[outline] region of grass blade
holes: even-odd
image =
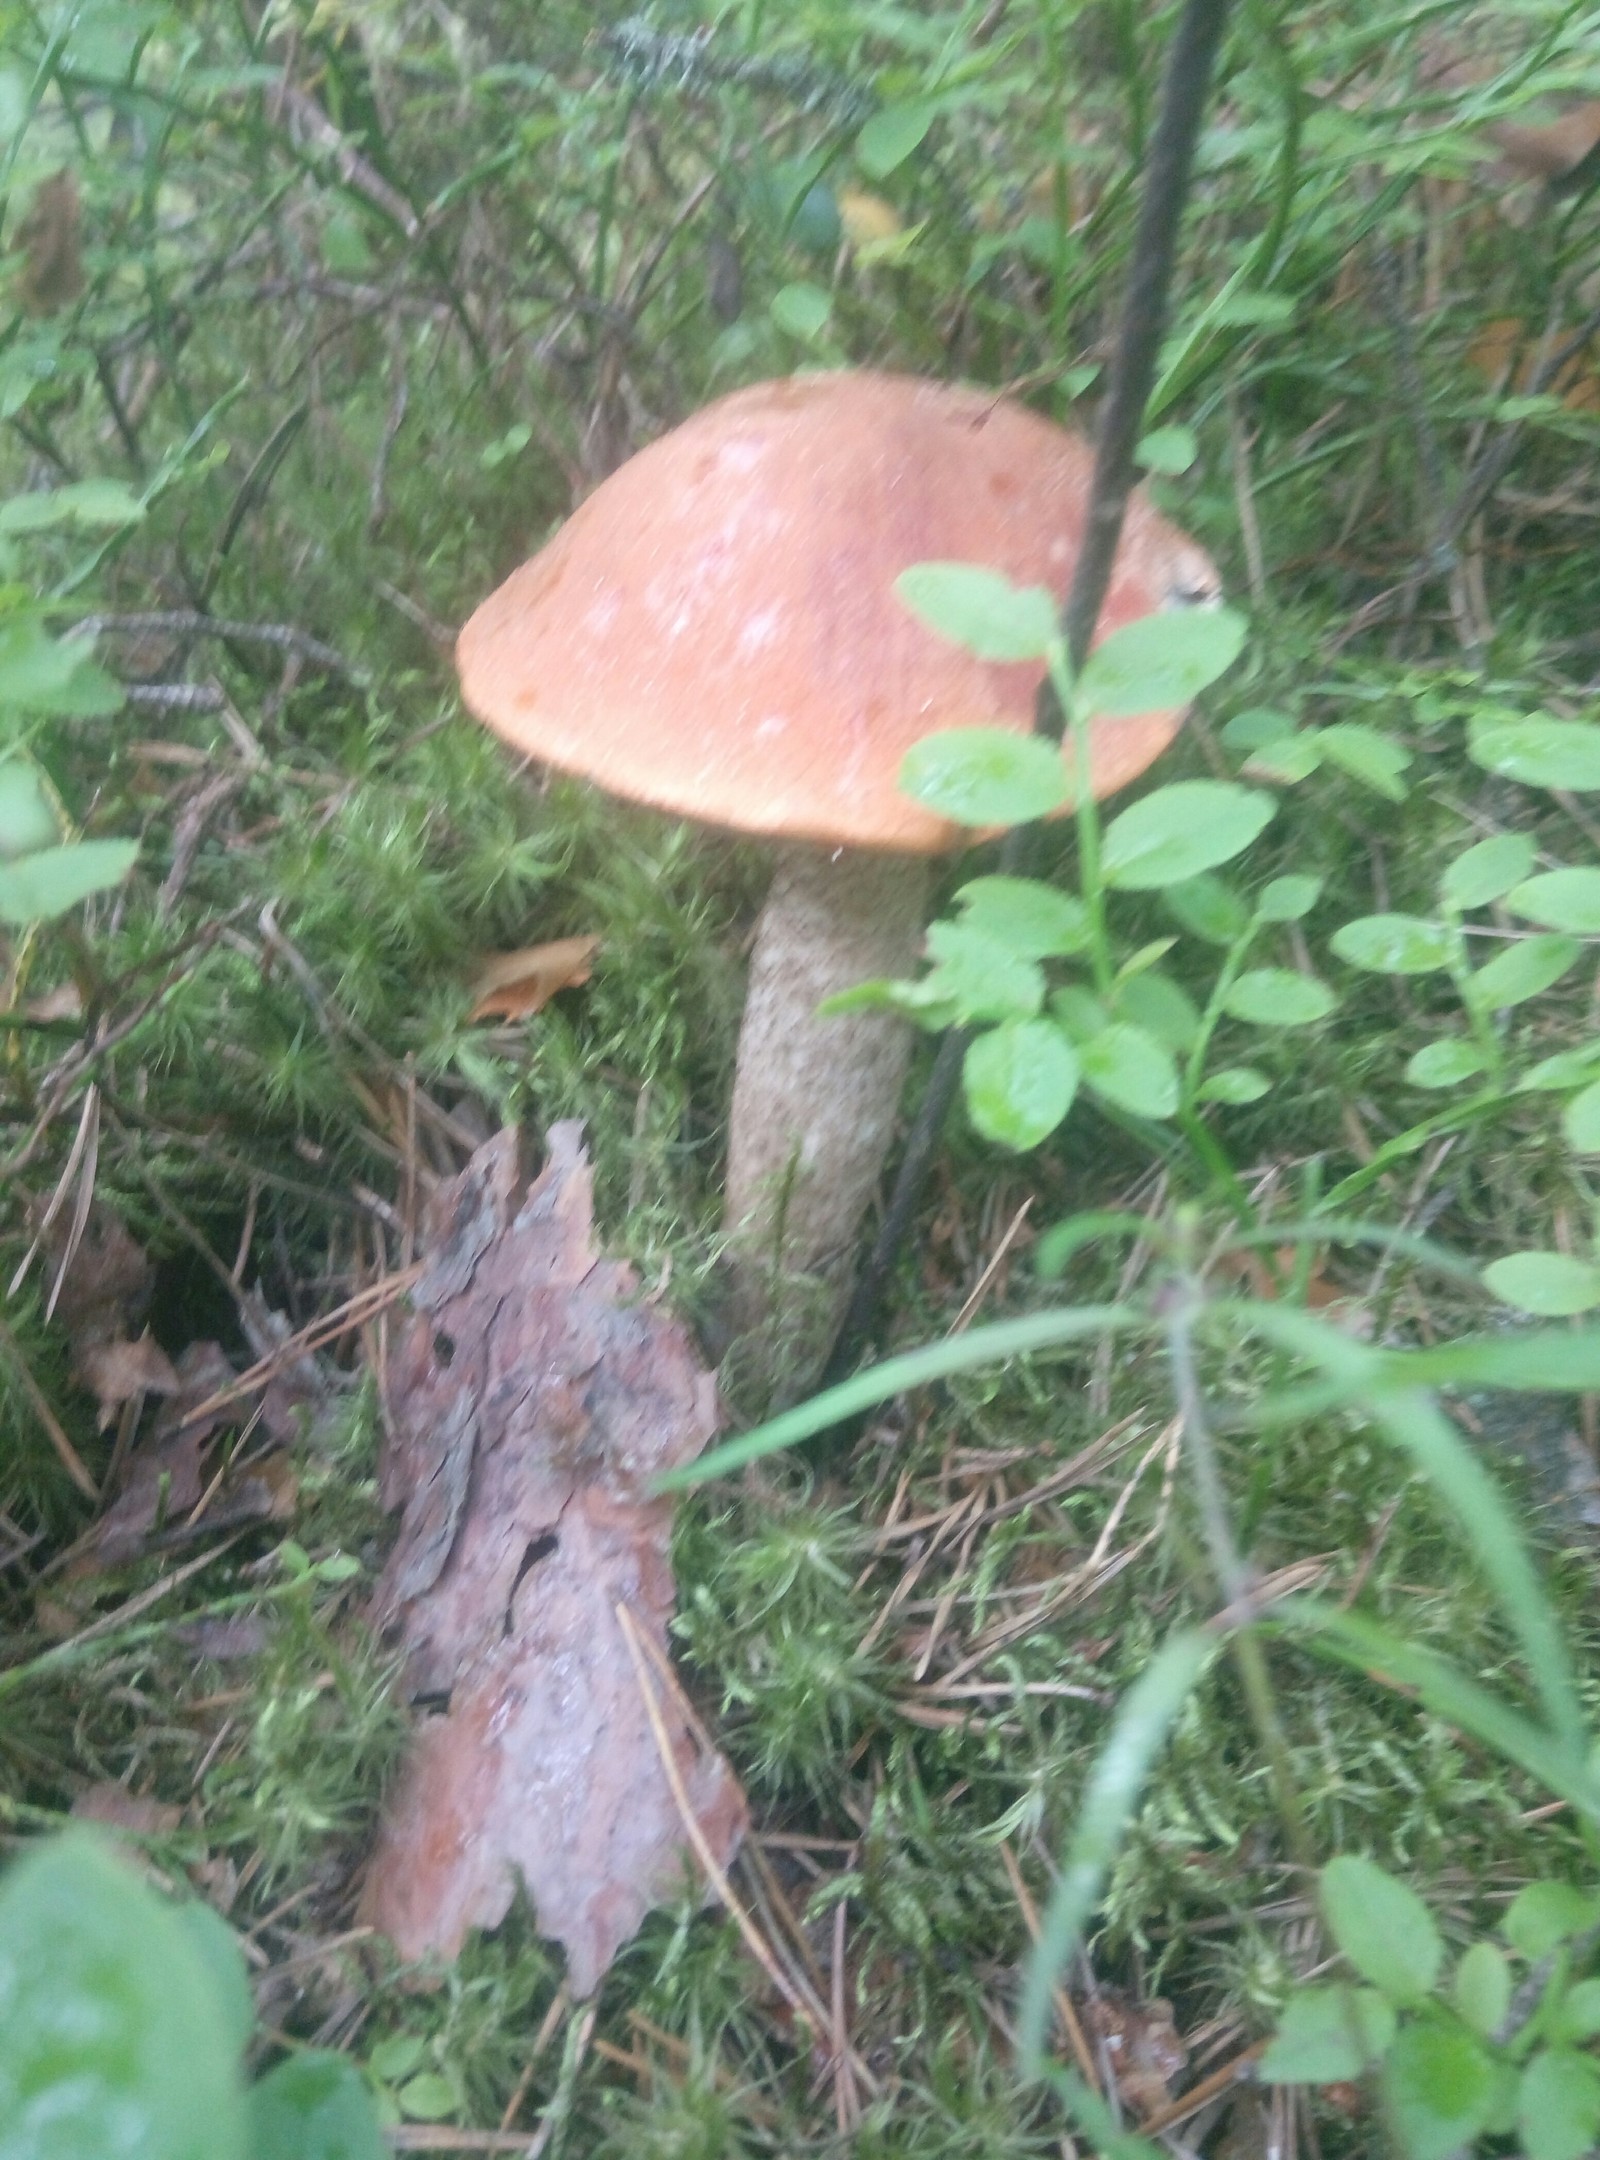
[[[707,1453],[696,1461],[663,1475],[655,1484],[658,1491],[687,1489],[727,1474],[766,1455],[799,1442],[863,1410],[913,1388],[980,1366],[1137,1326],[1148,1330],[1152,1322],[1129,1306],[1065,1307],[985,1326],[885,1361]]]
[[[1152,1765],[1216,1642],[1210,1632],[1192,1627],[1172,1635],[1122,1700],[1090,1777],[1067,1854],[1026,1971],[1018,2022],[1019,2067],[1026,2078],[1040,2075],[1052,1989],[1078,1942],[1135,1810]]]

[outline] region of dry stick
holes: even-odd
[[[1186,0],[1164,66],[1160,114],[1152,137],[1117,348],[1099,423],[1096,458],[1083,539],[1061,623],[1074,673],[1087,655],[1108,587],[1136,468],[1136,450],[1159,359],[1178,232],[1187,197],[1194,151],[1230,0]],[[903,1243],[956,1090],[971,1029],[947,1029],[907,1142],[879,1234],[859,1278],[819,1385],[824,1389],[848,1377],[875,1322],[886,1280]],[[1002,845],[1001,868],[1013,874],[1022,862],[1028,828],[1018,828]],[[1061,721],[1046,686],[1042,689],[1035,724],[1041,733],[1059,736]]]

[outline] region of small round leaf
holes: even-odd
[[[784,286],[774,293],[769,303],[769,313],[773,322],[783,333],[801,343],[814,343],[821,337],[827,326],[832,308],[831,296],[824,289],[808,281],[798,281]]]
[[[1504,946],[1473,975],[1470,985],[1471,1000],[1480,1010],[1495,1011],[1521,1003],[1549,988],[1575,964],[1583,949],[1574,938],[1541,932]]]
[[[1255,1069],[1246,1067],[1229,1067],[1220,1069],[1209,1076],[1198,1090],[1198,1099],[1233,1106],[1243,1105],[1258,1100],[1269,1091],[1271,1083],[1267,1076]]]
[[[902,762],[900,784],[904,791],[935,812],[958,823],[979,827],[1016,825],[1041,817],[1060,807],[1069,794],[1066,771],[1057,747],[1040,737],[990,728],[971,728],[935,732],[912,746]]]
[[[1276,811],[1271,796],[1226,782],[1189,781],[1161,788],[1126,810],[1111,823],[1104,836],[1102,871],[1107,884],[1129,890],[1167,888],[1235,857],[1255,839]]]
[[[1505,897],[1508,909],[1549,929],[1582,935],[1600,933],[1600,869],[1567,868],[1539,874],[1515,886]]]
[[[999,662],[1023,662],[1043,657],[1059,634],[1057,600],[1041,586],[1018,587],[993,569],[962,562],[930,561],[913,564],[896,578],[894,588],[900,601],[938,636],[968,649],[982,659]]]
[[[1534,843],[1527,834],[1504,832],[1470,846],[1447,866],[1440,880],[1440,894],[1446,904],[1462,912],[1494,902],[1529,875],[1534,857]]]
[[[1109,1101],[1134,1115],[1159,1119],[1173,1116],[1179,1105],[1180,1095],[1176,1069],[1169,1049],[1143,1028],[1129,1023],[1112,1022],[1079,1046],[1083,1078]]]
[[[1458,1038],[1445,1038],[1426,1044],[1414,1054],[1405,1067],[1403,1076],[1410,1085],[1430,1089],[1447,1089],[1458,1085],[1482,1071],[1487,1063],[1485,1053],[1471,1042]]]
[[[1329,943],[1336,955],[1353,965],[1374,972],[1393,974],[1418,974],[1444,969],[1449,965],[1454,947],[1449,929],[1429,919],[1399,914],[1381,914],[1353,920],[1336,931]]]
[[[1564,1134],[1569,1145],[1578,1153],[1600,1153],[1600,1081],[1593,1081],[1568,1102],[1564,1108],[1562,1120]]]
[[[1301,919],[1311,911],[1320,895],[1323,881],[1312,875],[1292,874],[1273,879],[1264,887],[1257,900],[1256,913],[1262,921],[1281,922]]]
[[[1092,651],[1078,679],[1077,691],[1084,710],[1103,716],[1124,716],[1185,706],[1234,662],[1244,642],[1246,627],[1243,617],[1226,608],[1189,608],[1146,615],[1112,633]]]
[[[1327,1864],[1320,1873],[1320,1899],[1323,1912],[1337,1945],[1361,1976],[1396,2004],[1414,2003],[1429,1995],[1438,1978],[1444,1945],[1429,1909],[1416,1892],[1363,1856],[1343,1853]]]
[[[1491,772],[1529,785],[1574,791],[1600,790],[1600,726],[1535,717],[1516,722],[1491,725],[1473,730],[1468,748],[1474,761]]]
[[[963,1069],[964,1094],[974,1127],[986,1138],[1019,1151],[1034,1147],[1059,1125],[1071,1106],[1078,1082],[1079,1058],[1056,1025],[1042,1018],[998,1026],[976,1037],[967,1047]]]
[[[1329,1015],[1338,1001],[1327,985],[1316,978],[1285,968],[1262,968],[1241,973],[1224,998],[1224,1009],[1233,1017],[1264,1027],[1295,1027],[1313,1024]]]
[[[1483,1268],[1483,1280],[1487,1288],[1505,1303],[1529,1313],[1547,1317],[1569,1316],[1600,1306],[1600,1265],[1554,1251],[1529,1251],[1504,1256]]]
[[[249,2093],[250,2160],[387,2160],[388,2150],[368,2088],[352,2062],[339,2054],[317,2050],[289,2057],[260,2080]]]

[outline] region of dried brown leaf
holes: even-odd
[[[1101,2056],[1108,2065],[1123,2103],[1138,2118],[1153,2116],[1171,2100],[1171,2083],[1187,2067],[1188,2051],[1177,2032],[1170,2003],[1161,1997],[1142,2002],[1119,1990],[1101,1987],[1085,2004],[1085,2023]]]
[[[74,172],[64,168],[43,180],[34,191],[15,237],[24,257],[16,282],[17,298],[27,314],[50,316],[75,302],[84,291],[81,245],[81,202]]]
[[[76,1818],[141,1835],[161,1835],[175,1830],[182,1818],[183,1811],[180,1806],[133,1793],[116,1781],[103,1781],[89,1787],[78,1795],[71,1806],[71,1814]]]
[[[104,1429],[122,1404],[144,1393],[167,1395],[176,1393],[181,1383],[170,1361],[147,1330],[137,1339],[120,1338],[104,1343],[92,1343],[84,1347],[76,1359],[77,1375],[96,1397],[99,1423]]]
[[[449,1710],[420,1719],[408,1761],[383,1816],[361,1910],[410,1959],[457,1954],[470,1927],[497,1925],[522,1883],[542,1931],[564,1944],[573,1995],[591,1994],[617,1950],[686,1872],[686,1841],[615,1608],[664,1650],[674,1594],[668,1559],[670,1507],[648,1495],[655,1474],[700,1452],[716,1428],[714,1388],[679,1324],[636,1299],[633,1274],[592,1248],[590,1175],[575,1125],[554,1126],[543,1173],[525,1193],[512,1132],[490,1141],[432,1201],[427,1268],[412,1294],[417,1314],[389,1360],[382,1493],[405,1514],[375,1602],[378,1618],[401,1629],[412,1695],[448,1698]],[[728,1767],[668,1711],[673,1758],[703,1834],[722,1865],[744,1830],[744,1801]]]
[[[589,981],[592,960],[602,941],[596,934],[565,938],[489,957],[480,968],[470,988],[474,1001],[468,1020],[498,1017],[517,1019],[539,1012],[558,991]]]

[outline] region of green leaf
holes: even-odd
[[[1162,893],[1162,905],[1183,929],[1209,943],[1225,948],[1236,942],[1249,928],[1251,914],[1237,894],[1225,882],[1206,871],[1166,887]]]
[[[1194,431],[1182,425],[1170,424],[1152,430],[1139,441],[1135,453],[1136,461],[1143,469],[1163,475],[1179,475],[1189,470],[1199,453]]]
[[[388,2147],[379,2124],[373,2100],[358,2070],[346,2057],[327,2051],[306,2051],[279,2064],[253,2087],[249,2095],[249,2160],[388,2160]]]
[[[5,863],[56,844],[61,837],[58,817],[40,774],[20,757],[0,760],[0,863]]]
[[[951,1007],[962,1021],[994,1021],[1032,1018],[1042,1008],[1046,982],[1036,963],[1020,957],[966,922],[937,921],[928,927],[928,953],[935,964],[917,987],[918,993],[936,1005]]]
[[[1442,1038],[1425,1045],[1412,1056],[1404,1069],[1403,1077],[1410,1085],[1430,1089],[1449,1089],[1481,1072],[1487,1064],[1486,1054],[1473,1043],[1461,1038]]]
[[[1562,1117],[1563,1132],[1568,1143],[1577,1153],[1600,1153],[1600,1081],[1593,1081],[1565,1105]]]
[[[1516,886],[1505,896],[1508,909],[1549,929],[1585,935],[1600,932],[1600,869],[1566,868],[1536,875]]]
[[[1383,2067],[1383,2086],[1390,2114],[1408,2160],[1444,2160],[1476,2137],[1493,2115],[1502,2082],[1500,2066],[1476,2037],[1462,2027],[1434,2019],[1420,2019],[1403,2026]]]
[[[1507,945],[1474,973],[1469,987],[1473,1004],[1486,1012],[1511,1007],[1541,993],[1567,973],[1580,956],[1583,948],[1571,937],[1540,933]]]
[[[781,287],[769,301],[769,314],[775,325],[786,335],[802,343],[815,343],[827,328],[832,308],[831,296],[826,290],[808,281],[797,281]]]
[[[1143,1028],[1129,1023],[1112,1022],[1080,1045],[1082,1078],[1107,1100],[1134,1115],[1160,1119],[1174,1115],[1180,1099],[1178,1078],[1170,1050]]]
[[[1036,959],[1072,954],[1082,950],[1089,937],[1087,912],[1081,900],[1039,880],[996,875],[976,879],[959,888],[955,896],[967,924],[1020,957]]]
[[[1600,789],[1600,727],[1534,716],[1518,722],[1497,724],[1472,729],[1468,750],[1473,760],[1488,771],[1528,785],[1579,792]]]
[[[1447,968],[1453,955],[1453,938],[1445,926],[1426,918],[1397,914],[1382,914],[1356,919],[1341,926],[1330,940],[1332,951],[1346,962],[1369,971],[1392,974],[1418,974]]]
[[[128,873],[138,853],[136,841],[99,841],[64,844],[41,849],[15,862],[0,864],[0,921],[17,926],[54,919],[94,893],[116,885]]]
[[[25,613],[0,622],[0,709],[9,706],[24,712],[62,717],[98,717],[118,710],[124,698],[120,685],[93,662],[84,644],[70,644],[50,637],[35,614]]]
[[[1043,657],[1059,635],[1059,604],[1050,592],[1039,586],[1018,587],[996,571],[964,562],[928,561],[912,565],[897,577],[893,588],[903,604],[936,634],[990,662],[1023,662]]]
[[[707,1452],[692,1463],[658,1475],[653,1482],[655,1492],[685,1490],[729,1474],[764,1456],[795,1444],[893,1396],[960,1372],[1051,1349],[1149,1325],[1143,1316],[1126,1307],[1103,1305],[1047,1309],[1016,1320],[989,1324],[892,1358]]]
[[[857,138],[856,153],[861,168],[870,178],[882,180],[904,162],[921,144],[939,113],[939,103],[932,99],[915,99],[885,106],[866,122]]]
[[[402,2113],[410,2119],[438,2123],[455,2112],[459,2104],[455,2089],[448,2080],[438,2073],[424,2072],[408,2080],[400,2089],[397,2096]]]
[[[1600,1979],[1588,1978],[1570,1986],[1554,2011],[1550,2027],[1553,2037],[1559,2040],[1580,2042],[1600,2035]]]
[[[1278,785],[1296,785],[1320,768],[1322,761],[1321,730],[1307,728],[1280,736],[1259,746],[1246,759],[1242,769],[1245,777]]]
[[[1512,1974],[1504,1954],[1489,1941],[1479,1941],[1470,1946],[1458,1963],[1453,1984],[1455,2006],[1466,2023],[1483,2037],[1492,2037],[1506,2019],[1512,1996]]]
[[[1416,1892],[1361,1855],[1346,1854],[1337,1857],[1320,1871],[1320,1902],[1334,1941],[1360,1975],[1398,2006],[1418,2002],[1433,1990],[1443,1958],[1443,1942],[1428,1908]]]
[[[1188,1628],[1169,1637],[1121,1700],[1085,1788],[1073,1834],[1026,1971],[1018,2020],[1017,2053],[1026,2075],[1036,2072],[1051,2011],[1053,1989],[1068,1964],[1137,1807],[1150,1770],[1215,1645],[1207,1632]]]
[[[424,2056],[426,2043],[420,2035],[408,2032],[399,2032],[389,2036],[374,2047],[368,2060],[373,2076],[386,2082],[401,2080],[414,2070]]]
[[[1600,1061],[1600,1041],[1593,1040],[1579,1048],[1561,1052],[1537,1062],[1522,1075],[1517,1084],[1521,1091],[1558,1090],[1583,1086],[1594,1076],[1596,1063]]]
[[[193,1898],[169,1908],[185,1934],[196,1958],[207,1975],[214,2001],[224,2026],[228,2050],[232,2059],[242,2059],[255,2026],[255,2006],[246,1963],[237,1935],[220,1914],[202,1900]]]
[[[1403,800],[1408,792],[1401,775],[1412,760],[1409,752],[1398,741],[1380,731],[1358,723],[1338,723],[1318,730],[1317,747],[1321,758],[1393,802]]]
[[[1544,1958],[1563,1943],[1588,1930],[1600,1916],[1600,1898],[1571,1884],[1549,1880],[1530,1882],[1515,1896],[1501,1923],[1504,1934],[1514,1950],[1533,1963]]]
[[[1517,2122],[1527,2160],[1576,2160],[1592,2150],[1600,2123],[1600,2069],[1590,2057],[1568,2048],[1549,2048],[1534,2054],[1521,2075],[1517,2098]]]
[[[1328,1016],[1338,1001],[1327,985],[1316,978],[1288,969],[1272,967],[1247,971],[1239,976],[1223,1000],[1223,1009],[1233,1017],[1264,1027],[1294,1027],[1312,1024]]]
[[[1199,1101],[1214,1101],[1227,1105],[1243,1105],[1258,1100],[1270,1090],[1271,1081],[1256,1069],[1245,1067],[1228,1067],[1220,1069],[1208,1077],[1197,1092]]]
[[[1338,1983],[1300,1988],[1290,1995],[1273,2039],[1257,2067],[1257,2076],[1265,2083],[1321,2084],[1357,2079],[1383,2058],[1394,2039],[1397,2020],[1391,2004],[1376,1990]]]
[[[1220,732],[1223,745],[1235,755],[1243,755],[1295,733],[1297,724],[1293,716],[1275,709],[1247,708],[1234,715],[1224,723]]]
[[[1117,1016],[1140,1026],[1181,1057],[1193,1046],[1200,1029],[1200,1014],[1188,995],[1175,980],[1152,968],[1125,980],[1116,993]]]
[[[1059,1125],[1071,1106],[1078,1082],[1079,1058],[1056,1025],[1047,1019],[1030,1019],[997,1027],[976,1037],[966,1049],[963,1068],[964,1092],[973,1125],[985,1138],[1019,1151],[1034,1147]]]
[[[114,2153],[172,2160],[243,2160],[244,2112],[231,2009],[217,2000],[209,1968],[173,1912],[98,1840],[80,1832],[35,1847],[0,1881],[0,2160],[105,2160]]]
[[[1129,716],[1184,706],[1234,663],[1246,636],[1245,618],[1226,608],[1188,608],[1146,615],[1114,632],[1091,652],[1075,686],[1083,710],[1098,716]]]
[[[17,535],[69,525],[90,529],[120,527],[141,521],[145,514],[144,504],[122,483],[102,478],[80,481],[60,488],[21,494],[0,505],[0,536]]]
[[[1504,1256],[1483,1268],[1483,1282],[1500,1301],[1527,1312],[1545,1317],[1568,1316],[1600,1306],[1600,1266],[1556,1251],[1527,1251]]]
[[[1274,878],[1264,887],[1257,900],[1256,913],[1263,922],[1282,922],[1302,919],[1315,905],[1322,890],[1322,879],[1301,873]]]
[[[1492,903],[1528,876],[1535,855],[1532,838],[1522,833],[1503,833],[1469,846],[1447,866],[1441,877],[1439,889],[1444,904],[1461,912]]]
[[[1155,790],[1113,820],[1104,834],[1102,869],[1106,884],[1126,890],[1150,890],[1175,885],[1236,856],[1256,838],[1276,810],[1271,796],[1226,782],[1189,781]]]
[[[1058,747],[1039,736],[989,728],[936,731],[912,746],[902,762],[899,783],[904,792],[953,822],[977,827],[1018,825],[1048,815],[1068,798],[1068,780]]]

